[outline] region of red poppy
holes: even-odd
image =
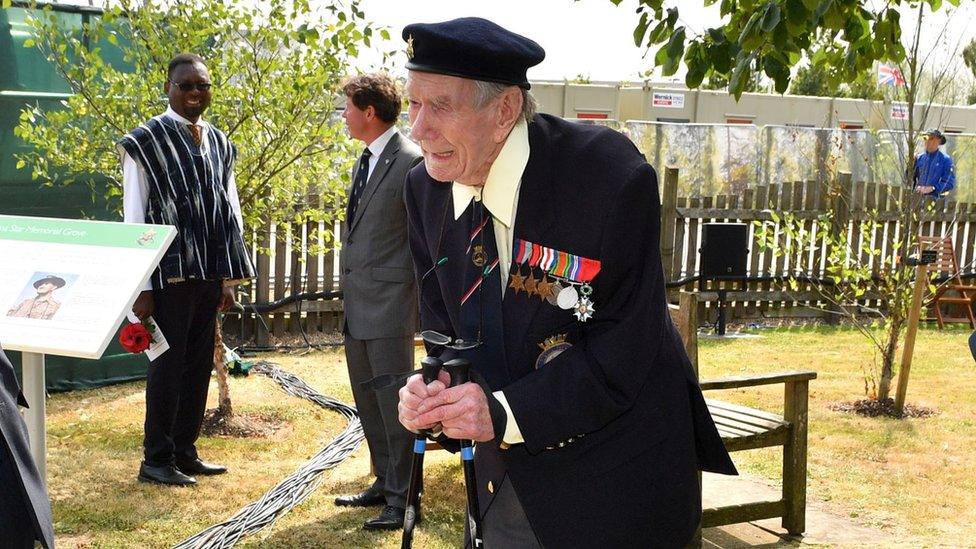
[[[140,353],[148,349],[152,343],[152,338],[147,328],[141,323],[131,323],[122,329],[119,336],[119,343],[125,350],[131,353]]]

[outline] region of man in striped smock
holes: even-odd
[[[227,468],[201,461],[195,447],[204,414],[213,359],[216,312],[232,306],[236,284],[254,274],[243,238],[243,224],[233,170],[237,150],[225,135],[200,117],[211,102],[211,81],[207,67],[199,56],[182,53],[171,60],[164,89],[169,99],[169,109],[125,135],[118,144],[123,170],[125,222],[175,225],[178,234],[134,304],[133,311],[140,319],[152,316],[171,347],[150,364],[147,377],[144,458],[138,477],[140,481],[176,485],[195,484],[194,475],[224,474]]]

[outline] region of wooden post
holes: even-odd
[[[922,304],[923,293],[928,283],[928,269],[926,265],[917,265],[916,270],[916,277],[906,333],[901,366],[898,373],[898,382],[895,401],[895,408],[899,416],[903,413],[915,343]]]
[[[283,223],[276,225],[275,238],[273,299],[277,301],[285,297],[287,287],[288,283],[286,279],[287,257],[287,232],[290,231],[290,226]],[[280,312],[273,315],[271,328],[276,337],[283,337],[285,329],[285,314]]]
[[[677,202],[678,172],[677,168],[666,168],[662,194],[660,247],[661,251],[661,258],[666,281],[674,279],[674,273],[670,272],[674,261],[675,249],[675,229],[677,213],[676,208]]]
[[[263,226],[258,232],[260,240],[260,247],[257,257],[257,283],[255,299],[257,304],[264,304],[268,302],[270,297],[270,258],[271,233],[270,220],[265,220]],[[268,323],[269,315],[261,315],[256,317],[257,322],[255,328],[255,342],[257,346],[262,347],[269,345]]]
[[[788,381],[785,386],[784,417],[791,425],[790,434],[783,448],[783,497],[785,508],[782,525],[791,535],[799,535],[805,531],[805,523],[807,468],[808,393],[808,381]]]
[[[698,294],[693,292],[681,292],[679,295],[679,307],[682,326],[678,328],[682,337],[684,346],[696,375],[698,375],[698,341],[697,337],[698,325]]]

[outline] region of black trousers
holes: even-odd
[[[26,549],[34,547],[37,536],[33,528],[34,520],[31,512],[28,508],[29,504],[23,496],[21,486],[21,480],[15,464],[9,455],[5,442],[0,439],[0,541],[0,545],[14,549]]]
[[[173,463],[176,458],[190,460],[197,458],[195,443],[198,438],[206,406],[207,396],[213,364],[216,312],[222,290],[222,282],[191,280],[169,285],[162,289],[153,291],[155,309],[153,315],[170,348],[149,365],[146,390],[146,415],[144,427],[144,460],[147,465],[161,466]]]

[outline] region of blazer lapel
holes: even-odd
[[[400,140],[400,136],[397,132],[390,140],[381,154],[373,171],[368,180],[359,203],[355,216],[350,226],[350,232],[353,231],[367,208],[370,200],[375,193],[377,188],[389,170],[401,146]]]
[[[555,195],[549,169],[551,153],[540,122],[529,124],[530,157],[522,177],[515,226],[515,238],[543,245],[547,242],[547,236],[555,221],[555,215],[552,209]],[[506,354],[510,369],[518,357],[527,331],[539,309],[545,301],[537,296],[532,296],[526,300],[526,296],[516,296],[515,292],[508,288],[503,299],[503,315],[505,326]],[[519,268],[513,264],[512,271]]]

